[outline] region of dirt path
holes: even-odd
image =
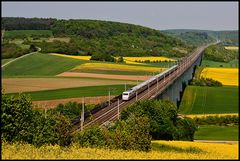
[[[15,61],[27,56],[38,53],[40,50],[41,52],[41,48],[37,47],[37,51],[36,52],[32,52],[21,56],[14,59],[6,63],[1,66],[2,68],[7,65]]]
[[[141,76],[125,75],[117,75],[107,74],[103,74],[87,73],[71,72],[66,72],[62,73],[56,76],[76,77],[85,77],[98,78],[102,78],[117,79],[132,80],[146,80],[152,77],[153,76]]]
[[[214,143],[227,144],[238,144],[238,141],[226,141],[212,140],[194,140],[194,142],[198,142],[209,143]]]
[[[33,101],[33,106],[34,104],[35,108],[43,109],[48,108],[54,108],[59,104],[61,103],[64,104],[71,101],[71,102],[75,102],[82,103],[82,97],[78,97],[80,98],[75,98],[61,99],[53,100],[37,101]],[[108,100],[108,96],[97,96],[95,97],[85,97],[85,103],[88,104],[97,104]],[[111,96],[111,98],[113,97],[115,96]]]

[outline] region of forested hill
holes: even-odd
[[[191,51],[193,48],[179,39],[167,35],[157,30],[137,25],[117,22],[94,20],[78,20],[74,19],[66,20],[49,19],[37,18],[20,18],[2,17],[2,29],[9,30],[51,30],[54,37],[69,37],[71,38],[70,42],[39,42],[33,44],[42,47],[42,52],[56,52],[77,55],[91,55],[99,53],[107,55],[118,56],[157,56],[180,57],[184,56]]]
[[[212,39],[217,39],[221,40],[224,45],[234,45],[238,46],[239,44],[238,34],[239,34],[238,30],[215,31],[209,30],[205,30],[187,29],[171,29],[169,30],[163,30],[163,32],[168,34],[169,35],[177,37],[187,42],[187,43],[191,43],[193,45],[200,45],[208,42],[214,40]]]

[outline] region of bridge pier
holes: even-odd
[[[190,82],[193,79],[195,71],[197,66],[201,64],[201,62],[202,56],[200,56],[182,75],[176,80],[164,91],[158,95],[157,94],[156,99],[162,99],[166,98],[170,100],[179,108],[180,104],[183,94],[184,91],[186,87]]]

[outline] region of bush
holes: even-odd
[[[194,133],[196,129],[193,128],[193,130],[191,133],[187,133],[181,128],[192,128],[192,124],[187,121],[182,121],[183,123],[179,122],[178,118],[177,117],[177,108],[171,101],[167,100],[162,101],[154,100],[144,100],[146,101],[141,101],[134,104],[130,106],[126,109],[122,111],[121,115],[121,119],[125,120],[126,119],[132,114],[136,115],[137,116],[145,116],[149,118],[150,126],[150,133],[153,139],[174,140],[174,139],[181,140],[191,140],[192,136]]]
[[[34,127],[34,114],[32,111],[32,103],[30,99],[30,98],[25,95],[19,94],[21,95],[12,96],[8,96],[4,94],[2,94],[2,100],[1,115],[2,127],[1,125],[2,139],[3,139],[10,142],[17,141],[24,141],[30,143],[32,142],[33,134],[32,132]]]
[[[196,125],[195,121],[189,118],[184,118],[186,119],[177,119],[176,130],[177,128],[176,133],[174,137],[175,140],[188,140],[193,141],[194,139],[194,134],[197,129],[197,125]]]
[[[100,128],[101,127],[90,127],[79,133],[75,135],[75,141],[79,143],[81,146],[86,147],[107,147],[111,149],[135,150],[144,151],[149,151],[151,148],[151,137],[149,133],[150,131],[150,126],[149,121],[147,117],[137,117],[133,115],[126,120],[120,120],[116,122],[116,124],[109,128],[108,129],[104,127]]]
[[[129,118],[126,120],[122,120],[117,123],[115,128],[114,129],[113,141],[117,149],[118,148],[126,150],[130,150],[149,151],[151,148],[151,143],[150,126],[149,119],[146,117],[136,117],[135,115],[131,114]]]
[[[111,56],[111,55],[99,53],[95,53],[91,56],[90,60],[103,61],[114,62],[114,57]]]
[[[100,127],[96,126],[97,127],[93,127],[85,129],[83,129],[85,130],[77,134],[75,138],[76,140],[81,146],[86,147],[102,147],[106,146],[106,140],[103,133],[102,129]]]
[[[199,79],[193,79],[190,83],[190,85],[201,86],[213,86],[211,87],[215,86],[213,87],[218,87],[222,86],[222,83],[216,80],[214,80],[210,78],[201,78]]]
[[[2,124],[1,128],[2,134],[2,139],[10,142],[21,141],[26,142],[32,144],[36,146],[40,146],[44,144],[58,144],[62,146],[69,145],[71,142],[71,132],[70,134],[71,126],[70,121],[58,112],[51,111],[45,119],[42,111],[35,110],[33,109],[31,99],[25,95],[21,94],[14,96],[8,96],[2,93],[2,101],[1,116]]]

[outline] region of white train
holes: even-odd
[[[154,76],[148,80],[139,84],[138,85],[133,87],[127,91],[123,92],[122,95],[122,100],[126,100],[125,101],[129,100],[137,95],[136,94],[136,93],[139,94],[148,88],[148,86],[150,87],[158,81],[156,80],[160,81],[160,80],[164,79],[164,75],[165,77],[167,76],[176,70],[177,70],[178,66],[179,65],[174,65],[174,66],[155,76]]]

